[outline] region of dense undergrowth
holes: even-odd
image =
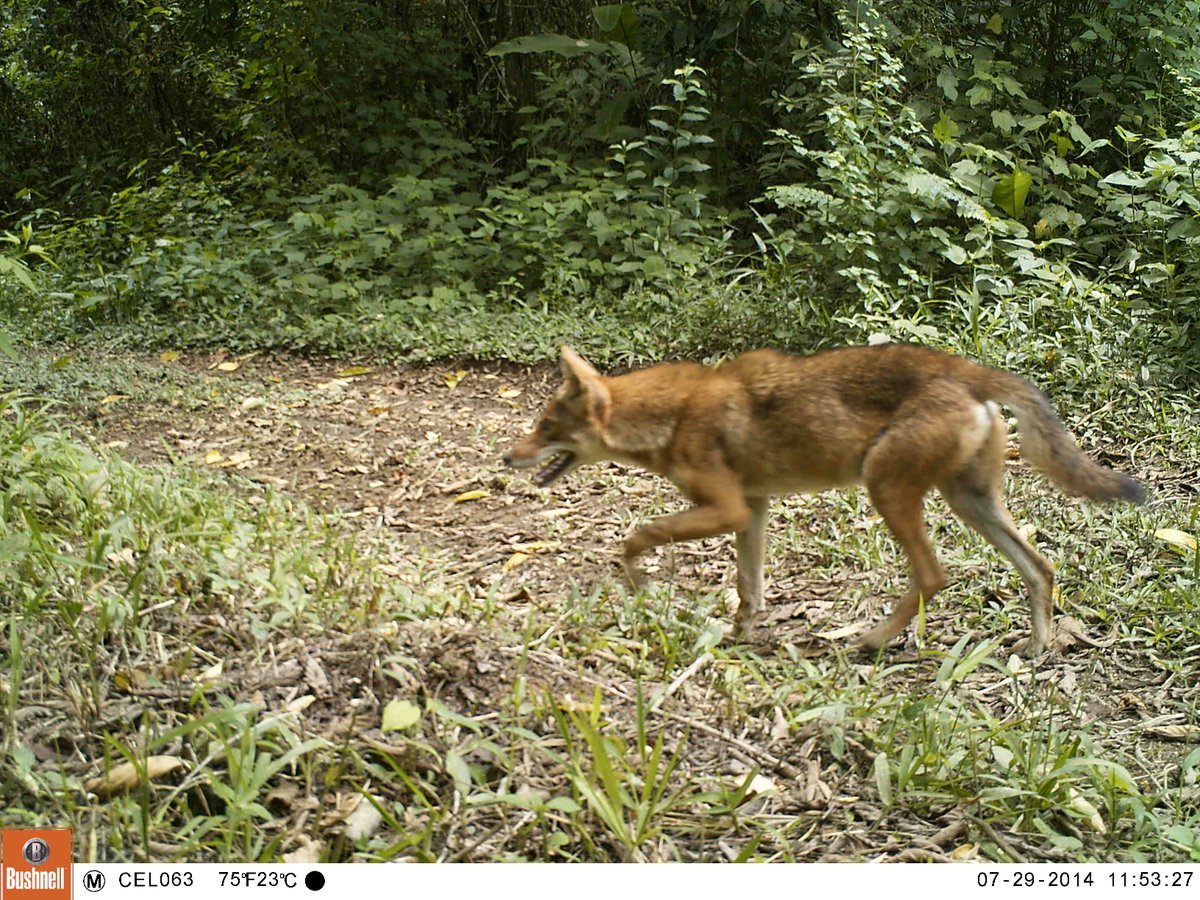
[[[832,650],[813,660],[790,642],[771,651],[714,643],[710,621],[683,613],[669,589],[568,596],[559,610],[506,615],[495,595],[445,578],[434,560],[400,551],[389,533],[254,486],[125,462],[13,392],[0,408],[0,637],[4,824],[72,824],[101,859],[576,859],[862,859],[924,851],[926,858],[1172,860],[1200,858],[1197,753],[1166,743],[1147,761],[1143,729],[1109,724],[1088,700],[1120,694],[1121,666],[1142,680],[1128,694],[1181,730],[1154,740],[1194,739],[1197,600],[1194,395],[1200,364],[1200,92],[1196,2],[1022,6],[862,3],[831,7],[766,2],[497,5],[504,15],[466,4],[241,3],[219,16],[214,5],[111,3],[101,12],[23,0],[0,14],[0,170],[0,338],[6,389],[56,395],[53,370],[71,347],[289,352],[361,359],[547,361],[567,340],[608,365],[690,355],[710,359],[760,344],[801,350],[884,339],[926,342],[1020,372],[1048,389],[1086,446],[1116,446],[1160,492],[1147,512],[1095,513],[1067,517],[1041,495],[1024,500],[1084,533],[1087,621],[1112,627],[1119,660],[1040,670],[1009,657],[997,641],[965,642],[874,665]],[[874,558],[864,513],[851,502],[823,512],[822,552]],[[330,700],[369,685],[366,724]],[[698,694],[667,703],[675,679],[697,678]],[[788,517],[781,543],[811,537],[809,523]],[[467,671],[465,694],[445,687]]]
[[[714,353],[764,343],[804,349],[885,334],[947,346],[1002,363],[1012,352],[1073,352],[1148,364],[1153,379],[1194,370],[1200,216],[1194,34],[1171,25],[1166,11],[1132,19],[1115,4],[1095,19],[1067,17],[1080,83],[1064,92],[1016,46],[1039,23],[1016,13],[992,17],[972,41],[953,42],[969,18],[945,25],[944,40],[913,41],[901,10],[857,5],[819,28],[797,18],[785,46],[742,73],[755,78],[756,110],[729,96],[727,57],[672,65],[650,38],[657,14],[628,7],[597,7],[603,40],[577,42],[547,36],[497,45],[485,59],[496,67],[536,66],[524,106],[509,114],[509,140],[479,135],[428,98],[396,116],[386,140],[369,137],[382,113],[364,108],[357,170],[340,165],[330,135],[282,130],[278,106],[246,103],[241,118],[131,162],[121,185],[102,195],[68,175],[69,200],[28,182],[9,205],[8,269],[37,268],[38,291],[25,294],[10,277],[4,295],[10,331],[49,340],[101,335],[128,343],[287,348],[321,353],[372,352],[395,359],[447,355],[545,359],[568,337],[611,359]],[[730,3],[728,25],[743,42],[790,23],[782,9],[738,20]],[[1140,59],[1139,81],[1131,72],[1080,61],[1104,46]],[[12,81],[34,98],[47,63],[30,53]],[[162,27],[184,27],[186,15],[167,9]],[[317,34],[329,24],[315,11],[303,24]],[[382,64],[365,45],[362,64]]]

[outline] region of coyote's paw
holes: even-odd
[[[623,566],[626,576],[636,590],[644,587],[648,580],[646,575],[631,557],[623,559]]]
[[[1033,635],[1017,641],[1012,652],[1032,658],[1048,655],[1053,656],[1064,654],[1068,651],[1080,646],[1095,649],[1106,649],[1112,645],[1113,641],[1098,641],[1088,636],[1081,621],[1073,616],[1063,616],[1055,620],[1049,630],[1049,636],[1040,642],[1035,641]]]
[[[748,613],[743,613],[740,609],[735,617],[732,629],[732,635],[737,639],[743,641],[751,639],[755,632],[758,618],[756,612],[752,611]]]
[[[876,653],[889,643],[894,636],[888,627],[888,623],[884,621],[858,636],[856,642],[862,650],[872,653]]]

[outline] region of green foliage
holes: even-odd
[[[617,844],[622,861],[645,862],[647,845],[660,843],[673,811],[701,803],[711,803],[715,798],[700,791],[692,783],[682,790],[673,785],[673,776],[683,755],[680,749],[669,755],[664,752],[664,735],[660,732],[651,745],[646,730],[646,710],[640,693],[638,697],[637,732],[633,747],[620,738],[604,733],[604,726],[600,718],[601,694],[597,688],[590,709],[583,711],[555,711],[556,722],[565,745],[565,757],[571,761],[571,782],[577,796],[595,819],[599,828],[588,836],[588,843],[597,841],[601,833]]]
[[[989,251],[995,237],[1019,231],[980,201],[978,186],[969,184],[976,171],[940,173],[932,137],[903,98],[906,88],[899,59],[888,51],[886,30],[878,21],[847,21],[843,22],[844,45],[833,53],[822,47],[803,46],[795,55],[800,77],[778,100],[784,120],[793,124],[775,129],[771,155],[764,164],[764,178],[769,184],[765,198],[780,212],[761,214],[773,245],[787,244],[792,267],[816,272],[818,280],[875,310],[889,306],[893,290],[920,299],[947,271]]]
[[[613,145],[603,166],[582,168],[551,158],[529,158],[524,172],[488,192],[474,237],[488,242],[492,250],[488,263],[502,271],[501,283],[515,283],[553,299],[583,295],[596,286],[615,292],[643,283],[668,287],[674,280],[695,275],[711,251],[720,247],[720,212],[705,206],[705,190],[691,183],[710,167],[702,159],[713,139],[701,131],[708,117],[700,70],[688,65],[663,83],[671,89],[672,103],[653,107],[645,135]]]
[[[35,227],[62,273],[32,255],[4,263],[10,277],[50,290],[49,296],[6,294],[11,332],[62,338],[100,330],[142,340],[342,350],[363,345],[412,357],[452,353],[547,355],[583,321],[616,358],[660,356],[665,332],[675,353],[716,353],[761,342],[801,347],[887,334],[1007,358],[1022,338],[1040,346],[1017,356],[1100,353],[1149,360],[1148,374],[1194,361],[1197,232],[1195,34],[1165,9],[1132,10],[1119,3],[991,11],[854,4],[818,9],[731,0],[700,9],[667,0],[655,4],[513,8],[507,18],[478,9],[330,3],[237,6],[225,15],[120,2],[94,21],[58,5],[27,34],[32,6],[15,6],[3,39],[13,52],[3,105],[30,188],[15,199],[9,232]],[[90,84],[104,75],[100,36],[127,28],[116,54],[138,78],[159,78],[177,127],[167,128],[152,87],[126,108]],[[27,141],[44,132],[61,148],[36,158]],[[475,43],[464,49],[448,38],[466,16]],[[55,167],[67,157],[84,160],[74,175]],[[115,128],[127,114],[141,117],[134,129]]]
[[[483,170],[475,148],[430,122],[419,123],[424,133],[405,148],[403,170],[391,176],[383,193],[330,181],[303,195],[266,197],[250,207],[244,198],[263,196],[242,174],[197,181],[181,166],[168,167],[146,185],[116,193],[106,214],[80,220],[57,229],[55,252],[74,275],[58,294],[71,305],[67,320],[55,314],[51,328],[85,329],[89,322],[152,324],[166,330],[187,322],[175,335],[179,344],[214,334],[240,344],[238,332],[253,322],[252,340],[298,347],[346,339],[367,320],[409,324],[497,305],[558,307],[598,293],[611,297],[645,285],[665,290],[694,279],[723,248],[725,226],[718,211],[707,205],[702,181],[712,140],[703,130],[707,117],[701,70],[689,66],[665,82],[671,100],[654,108],[646,132],[613,146],[603,161],[591,166],[531,155],[522,171],[478,194],[467,187],[470,173]]]
[[[14,254],[0,253],[0,284],[10,279],[29,292],[36,292],[37,288],[33,273],[24,258],[49,262],[44,247],[33,243],[33,230],[28,223],[23,223],[20,235],[7,232],[0,232],[0,246],[6,244],[14,248]]]

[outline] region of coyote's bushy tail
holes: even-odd
[[[1095,499],[1117,499],[1141,504],[1145,498],[1144,488],[1139,482],[1121,473],[1095,463],[1080,450],[1071,434],[1063,426],[1045,394],[1023,378],[1003,371],[987,369],[979,385],[984,398],[1003,403],[1015,411],[1020,432],[1022,457],[1067,493]]]

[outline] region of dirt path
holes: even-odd
[[[93,388],[76,413],[97,440],[142,463],[177,461],[237,475],[253,483],[300,495],[318,508],[372,519],[440,558],[448,574],[502,594],[551,590],[559,595],[571,584],[585,590],[616,572],[616,551],[633,518],[681,505],[668,484],[607,465],[589,468],[549,491],[538,490],[527,477],[508,471],[499,460],[504,450],[529,425],[559,380],[556,366],[530,370],[502,365],[399,367],[316,362],[288,358],[204,356],[127,361],[132,374]],[[695,582],[696,575],[719,587],[731,561],[724,538],[660,554],[659,563]]]

